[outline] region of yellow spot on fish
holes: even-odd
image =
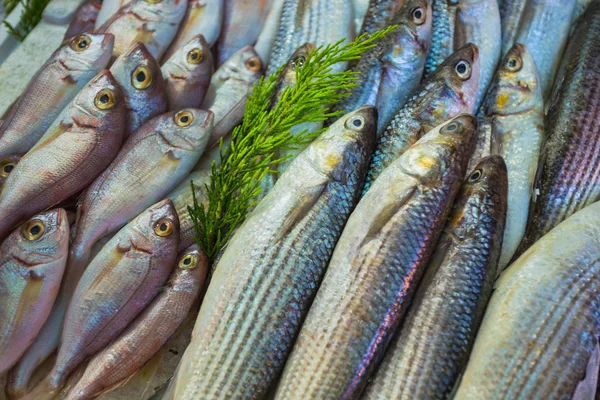
[[[508,93],[503,93],[499,95],[497,99],[497,104],[499,107],[503,107],[507,104],[509,97]]]
[[[422,155],[418,160],[419,165],[426,169],[431,169],[437,166],[437,160],[433,157],[426,155]]]
[[[331,168],[332,167],[336,166],[341,161],[341,157],[338,155],[331,154],[327,155],[325,162],[326,166]]]
[[[399,56],[402,52],[402,47],[398,45],[395,45],[393,51],[395,57]]]
[[[432,116],[437,120],[441,119],[445,114],[446,112],[446,107],[444,103],[439,103],[433,108],[432,112]]]

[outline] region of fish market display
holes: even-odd
[[[175,271],[167,284],[166,289],[158,294],[147,307],[123,332],[119,337],[90,361],[82,377],[66,397],[67,400],[80,400],[93,398],[99,394],[130,377],[146,363],[160,348],[175,331],[183,321],[198,296],[208,271],[208,261],[205,255],[194,245],[181,254]]]
[[[425,65],[425,77],[427,77],[437,69],[439,65],[443,63],[445,59],[453,53],[454,45],[454,36],[456,11],[459,0],[432,0],[432,26],[431,41]]]
[[[26,153],[32,148],[68,104],[90,80],[107,66],[113,48],[114,36],[101,34],[86,34],[75,37],[56,50],[34,76],[23,93],[3,118],[3,122],[0,126],[0,156]],[[40,118],[31,118],[37,114]]]
[[[168,278],[176,261],[179,233],[178,219],[172,204],[168,199],[150,207],[118,232],[107,244],[89,265],[78,284],[68,308],[56,361],[52,370],[44,380],[33,389],[24,399],[37,400],[54,398],[76,367],[88,357],[93,355],[114,339],[144,308],[157,295]]]
[[[570,399],[584,376],[588,362],[598,345],[598,285],[600,242],[599,220],[600,204],[596,203],[580,211],[563,222],[536,243],[504,272],[496,284],[496,288],[488,306],[468,364],[454,399],[481,399],[481,392],[494,399]]]
[[[9,369],[20,357],[33,340],[48,316],[52,303],[57,295],[67,259],[69,230],[66,214],[63,209],[56,209],[35,216],[13,232],[0,247],[0,374]]]
[[[363,389],[398,325],[433,250],[462,179],[465,175],[471,141],[477,122],[473,116],[462,115],[432,130],[388,167],[365,194],[350,217],[337,244],[326,273],[287,363],[275,399],[322,399],[357,398]]]
[[[94,26],[103,3],[103,0],[88,0],[79,7],[72,19],[65,33],[64,38],[66,40],[73,38],[75,36],[88,32],[94,32]]]
[[[302,319],[306,313],[346,219],[357,202],[369,159],[375,140],[377,117],[374,107],[364,107],[341,118],[300,154],[242,226],[238,230],[220,259],[201,308],[194,332],[195,351],[188,350],[182,361],[175,386],[174,398],[219,398],[220,391],[227,391],[234,399],[246,396],[262,397],[281,372],[285,358],[291,349]],[[248,247],[249,240],[254,237],[261,238]],[[269,313],[269,319],[261,318],[262,313]],[[274,277],[271,272],[274,267],[279,271]],[[245,296],[250,289],[256,296]],[[296,310],[291,316],[287,309]]]
[[[161,69],[165,84],[169,107],[170,110],[178,110],[188,107],[199,107],[207,91],[213,71],[213,58],[208,44],[201,35],[197,35],[183,46],[168,59],[162,65]]]
[[[431,26],[431,9],[429,0],[410,0],[392,17],[390,24],[399,26],[396,30],[386,37],[374,48],[364,53],[357,65],[351,70],[359,72],[358,86],[352,89],[351,95],[334,107],[349,112],[365,104],[377,106],[379,115],[378,132],[382,132],[389,124],[394,115],[402,108],[408,99],[419,86],[422,77],[427,49],[430,38]]]
[[[600,2],[593,2],[574,32],[565,55],[565,62],[557,80],[556,93],[548,111],[545,124],[547,137],[541,153],[528,224],[523,240],[518,249],[516,255],[520,255],[537,240],[570,215],[597,200],[600,195],[600,176],[595,165],[600,152],[600,132],[598,122],[600,115],[600,93],[596,90],[600,77],[600,44],[596,39],[600,33]]]
[[[479,65],[478,50],[476,46],[468,44],[450,56],[438,69],[433,75],[424,81],[421,87],[400,111],[395,115],[390,124],[379,137],[369,170],[365,187],[365,193],[380,173],[421,137],[436,126],[462,113],[473,113],[478,89],[479,75]]]
[[[66,199],[83,189],[108,166],[117,153],[122,141],[125,116],[125,109],[122,94],[110,72],[104,71],[91,81],[75,98],[59,117],[42,138],[19,162],[6,180],[0,196],[0,238],[5,237],[17,223]]]
[[[468,353],[487,303],[491,294],[501,247],[507,204],[508,183],[506,166],[500,156],[491,156],[482,160],[464,182],[446,226],[428,266],[422,283],[399,333],[393,340],[380,367],[366,392],[365,399],[423,399],[446,398],[454,387],[457,377],[466,364]]]
[[[160,66],[142,43],[137,42],[115,60],[110,69],[111,72],[117,81],[123,92],[127,111],[127,119],[125,135],[127,138],[148,120],[167,111],[167,86],[163,79]]]

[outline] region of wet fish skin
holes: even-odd
[[[471,138],[476,128],[476,118],[469,115],[462,115],[430,132],[389,166],[363,197],[350,217],[337,244],[325,275],[285,367],[275,399],[354,399],[359,397],[402,317],[406,307],[434,248],[466,169]]]
[[[121,383],[137,372],[165,343],[182,323],[196,300],[204,283],[209,267],[209,263],[206,256],[195,244],[178,256],[177,266],[166,286],[120,335],[117,339],[95,356],[88,365],[82,377],[66,397],[66,400],[81,400],[94,398]]]
[[[259,35],[268,12],[271,6],[272,0],[224,0],[224,8],[222,32],[217,44],[217,66],[219,66],[240,49],[248,45],[254,45]]]
[[[546,140],[543,145],[538,165],[538,170],[525,235],[515,254],[515,259],[537,240],[570,215],[600,198],[600,176],[595,167],[596,154],[600,151],[600,137],[597,126],[600,113],[597,94],[595,88],[600,82],[600,46],[594,38],[600,35],[600,4],[592,3],[573,34],[565,54],[562,68],[557,79],[556,93],[549,107],[545,120]]]
[[[537,66],[540,77],[544,99],[548,100],[557,73],[569,34],[572,16],[574,11],[576,0],[530,0],[523,11],[519,28],[519,32],[514,42],[524,44],[533,56]]]
[[[130,0],[102,0],[102,5],[96,19],[94,26],[96,30],[102,26],[106,21],[119,11],[121,7],[130,2]]]
[[[56,361],[52,370],[24,399],[29,400],[48,400],[54,398],[62,388],[70,374],[87,358],[95,354],[113,340],[151,301],[159,292],[167,280],[176,262],[179,233],[179,223],[173,206],[170,200],[164,200],[148,208],[117,233],[107,244],[86,269],[78,284],[67,311]]]
[[[87,34],[75,38],[59,47],[33,77],[27,87],[3,120],[0,130],[0,157],[15,154],[24,154],[30,150],[46,131],[69,103],[92,78],[105,68],[109,61],[113,46],[114,39],[113,35],[95,34]],[[82,51],[77,51],[83,44],[87,44],[87,48]]]
[[[163,0],[159,2],[148,2],[144,0],[133,0],[122,8],[97,29],[97,33],[113,33],[116,39],[113,50],[113,58],[118,57],[134,43],[139,42],[143,43],[156,60],[160,60],[176,35],[186,10],[187,0]]]
[[[207,147],[211,148],[217,146],[220,139],[227,135],[242,121],[247,99],[255,83],[259,80],[262,73],[262,63],[255,50],[250,46],[246,46],[237,52],[218,69],[212,75],[209,87],[201,106],[202,109],[210,110],[215,114],[213,131]]]
[[[283,6],[285,0],[272,0],[271,6],[269,9],[264,23],[254,46],[254,47],[258,54],[264,65],[269,65],[271,53],[278,30]]]
[[[498,1],[501,20],[502,38],[501,47],[502,45],[502,56],[506,55],[516,42],[516,38],[519,32],[519,24],[528,0],[503,0],[499,3]]]
[[[223,16],[223,4],[224,0],[188,0],[188,5],[179,30],[175,38],[171,44],[163,59],[166,60],[172,56],[177,50],[187,43],[194,37],[198,35],[202,35],[211,48],[216,43],[221,31]]]
[[[392,21],[398,10],[404,6],[407,2],[407,0],[372,0],[368,2],[368,7],[361,25],[357,25],[357,31],[360,31],[359,36],[365,33],[371,34],[377,31],[384,29],[389,26],[394,24]]]
[[[64,200],[77,193],[89,184],[99,173],[105,169],[118,152],[122,141],[125,112],[122,94],[115,80],[108,71],[103,71],[84,87],[35,146],[19,162],[6,180],[0,198],[0,237],[5,237],[16,224]]]
[[[117,81],[124,94],[124,98],[127,111],[127,121],[125,133],[125,137],[128,137],[150,119],[166,112],[167,108],[167,98],[166,83],[163,79],[161,68],[158,63],[142,43],[137,42],[115,60],[110,69]]]
[[[456,25],[454,35],[454,48],[459,48],[469,43],[475,44],[479,50],[479,62],[480,66],[479,81],[479,87],[475,104],[475,112],[479,107],[483,100],[494,75],[497,66],[500,60],[501,48],[501,44],[498,39],[501,35],[501,23],[497,0],[459,0],[457,7],[455,21]]]
[[[377,372],[367,389],[364,398],[368,400],[429,399],[448,398],[467,362],[469,353],[488,301],[491,295],[501,249],[507,205],[508,182],[506,165],[500,156],[490,156],[481,160],[462,185],[454,206],[411,306],[400,330],[392,341]]]
[[[8,177],[12,172],[17,164],[23,156],[23,154],[18,154],[2,157],[0,157],[0,191]]]
[[[95,23],[101,7],[103,3],[102,0],[88,0],[78,8],[67,29],[64,36],[64,40],[68,40],[75,36],[88,32],[93,32]]]
[[[431,77],[425,80],[421,87],[395,116],[390,124],[379,137],[377,146],[372,158],[365,186],[364,193],[366,193],[372,183],[386,167],[396,159],[422,136],[439,124],[463,113],[473,113],[478,89],[479,77],[479,59],[477,46],[468,44],[455,52],[445,61]],[[463,71],[462,67],[466,68],[462,74],[456,71]]]
[[[199,107],[203,99],[208,88],[213,71],[213,59],[209,44],[205,40],[202,35],[197,35],[173,54],[161,67],[161,71],[165,82],[169,108],[171,110],[178,110],[188,107]]]
[[[364,104],[377,106],[379,112],[378,129],[378,135],[388,126],[394,116],[402,107],[419,86],[423,73],[424,65],[431,32],[431,8],[429,0],[408,0],[393,17],[388,21],[390,25],[398,25],[397,29],[381,40],[376,47],[365,52],[356,66],[352,70],[360,73],[357,80],[358,86],[351,91],[351,95],[338,104],[335,108],[344,110],[348,112]]]
[[[59,288],[67,258],[69,231],[65,210],[55,209],[35,216],[15,231],[0,245],[0,375],[12,367],[34,339],[48,315]]]
[[[217,265],[195,325],[192,342],[181,361],[175,387],[174,398],[181,399],[212,398],[262,398],[279,375],[326,267],[334,246],[348,216],[358,200],[369,157],[375,141],[377,112],[374,107],[366,106],[343,117],[317,138],[300,154],[234,235]],[[274,266],[279,272],[276,277],[271,273]],[[260,317],[269,314],[269,319]],[[248,298],[247,293],[255,294]]]
[[[481,392],[494,399],[570,399],[583,377],[591,355],[598,346],[598,285],[599,223],[600,203],[595,203],[572,215],[539,240],[507,269],[497,282],[472,351],[468,365],[454,399],[460,400],[481,398]]]
[[[429,75],[433,73],[444,60],[452,54],[454,50],[454,35],[456,11],[459,0],[432,0],[432,22],[431,43],[426,60],[425,67],[424,78],[428,78]]]

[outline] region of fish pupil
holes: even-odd
[[[30,234],[35,236],[36,235],[40,233],[40,227],[37,225],[33,226],[30,230]]]
[[[457,125],[455,123],[451,123],[453,124],[448,125],[447,130],[450,131],[455,131],[457,129]]]
[[[9,173],[13,170],[14,166],[15,165],[10,164],[5,166],[4,166],[3,170],[5,173]]]
[[[189,265],[191,263],[191,259],[190,258],[186,258],[185,260],[184,258],[183,264],[185,265]]]
[[[466,72],[467,68],[465,64],[463,63],[461,63],[457,65],[456,69],[459,74],[464,74]]]
[[[188,116],[185,116],[181,117],[181,122],[183,123],[187,123],[189,121],[189,117]]]
[[[515,59],[511,59],[508,64],[510,68],[512,68],[516,67],[517,63]]]
[[[163,231],[163,232],[168,230],[168,227],[166,223],[162,223],[160,226],[160,230]]]
[[[422,17],[422,11],[420,9],[416,9],[414,13],[414,17],[418,20],[420,20]]]
[[[193,52],[191,56],[192,60],[197,60],[198,58],[198,54],[197,52]]]
[[[136,75],[136,79],[139,81],[137,82],[144,82],[146,79],[146,74],[142,71],[141,71]]]
[[[80,49],[85,49],[88,45],[87,41],[84,39],[85,40],[81,40],[78,45]]]
[[[100,98],[100,101],[103,105],[104,104],[108,103],[109,99],[109,98],[107,94],[103,94]]]
[[[359,127],[363,124],[362,123],[359,119],[355,119],[353,122],[353,124],[355,127]]]

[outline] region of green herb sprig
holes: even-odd
[[[3,3],[7,16],[16,7],[18,3],[23,3],[23,10],[21,14],[19,22],[15,26],[11,25],[8,21],[4,20],[3,23],[11,35],[15,36],[18,40],[23,41],[25,38],[41,20],[43,11],[50,1],[51,0],[4,0]]]
[[[332,72],[332,66],[337,63],[357,60],[367,50],[375,46],[378,41],[397,27],[393,26],[370,35],[366,34],[347,44],[343,44],[344,40],[334,44],[320,47],[309,54],[304,64],[296,70],[296,85],[285,88],[276,104],[272,104],[277,78],[285,66],[281,66],[276,73],[259,81],[248,99],[242,124],[233,130],[231,144],[226,149],[221,140],[220,147],[220,165],[212,164],[210,182],[205,187],[208,205],[199,204],[195,196],[189,211],[195,230],[197,242],[212,262],[225,245],[235,230],[243,221],[246,215],[256,204],[262,178],[287,157],[276,158],[277,151],[292,149],[310,141],[322,132],[293,134],[289,130],[300,123],[319,122],[340,115],[342,111],[332,112],[322,106],[335,104],[348,95],[350,89],[356,86],[357,73],[352,71]]]

